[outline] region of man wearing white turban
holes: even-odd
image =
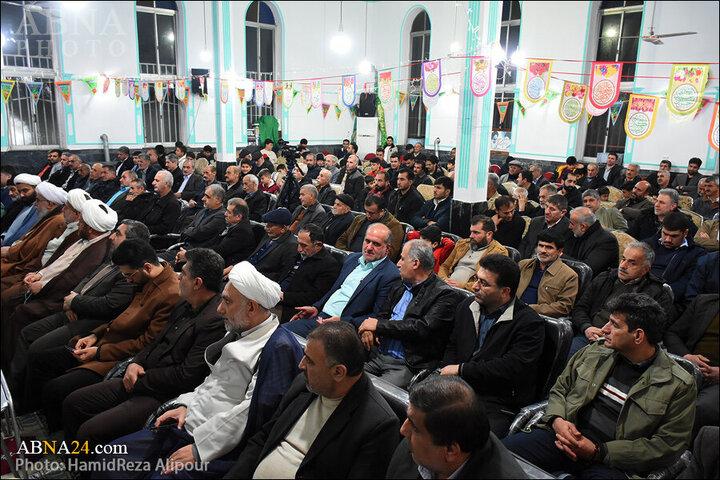
[[[2,220],[1,226],[2,232],[2,246],[9,246],[24,235],[37,220],[35,203],[37,185],[42,182],[39,176],[27,174],[18,174],[14,180],[14,184],[17,188],[20,198],[11,204]]]
[[[42,182],[37,186],[35,204],[38,221],[13,245],[0,248],[0,254],[2,258],[0,266],[0,275],[2,275],[2,288],[12,285],[20,281],[25,274],[37,270],[41,265],[42,254],[47,245],[62,234],[65,224],[61,213],[68,194],[58,187],[47,182]]]
[[[74,243],[80,238],[78,229],[84,203],[91,198],[90,194],[81,189],[72,189],[67,194],[67,199],[62,211],[66,227],[62,234],[48,243],[42,256],[42,265],[47,264],[49,260],[64,242],[66,247]]]
[[[303,353],[295,338],[279,327],[279,319],[269,311],[281,300],[281,290],[279,285],[261,274],[247,261],[235,265],[229,274],[229,282],[224,289],[218,312],[224,316],[227,333],[224,338],[205,349],[205,357],[211,372],[194,391],[179,396],[176,401],[180,406],[161,415],[155,426],[177,420],[176,442],[160,442],[156,440],[158,433],[146,429],[121,438],[112,443],[127,445],[128,455],[122,456],[127,460],[143,459],[155,466],[162,459],[164,467],[163,476],[180,469],[183,464],[204,462],[202,471],[192,471],[193,478],[219,478],[233,465],[238,453],[236,447],[261,427],[277,408],[280,399],[298,372],[297,366]],[[132,472],[104,472],[108,478],[134,478]],[[255,392],[257,405],[251,407]]]

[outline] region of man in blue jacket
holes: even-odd
[[[351,322],[357,329],[365,319],[376,314],[380,310],[395,282],[400,279],[399,271],[388,256],[391,247],[392,235],[387,226],[376,222],[368,227],[363,244],[362,253],[354,253],[345,260],[340,275],[331,288],[323,297],[312,305],[297,307],[298,313],[283,327],[294,333],[305,336],[323,322],[340,320]]]
[[[449,177],[443,176],[438,178],[435,182],[433,190],[433,199],[426,201],[418,213],[411,218],[411,223],[418,231],[428,225],[436,224],[442,231],[449,231],[453,186],[453,181]]]
[[[665,217],[660,232],[644,240],[655,251],[655,260],[651,268],[651,272],[665,280],[671,287],[673,291],[675,304],[682,308],[685,302],[685,292],[699,259],[706,255],[706,250],[696,245],[689,233],[689,222],[686,216],[680,212],[672,212]]]

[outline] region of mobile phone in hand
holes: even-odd
[[[178,423],[178,419],[171,419],[159,425],[151,427],[153,428],[151,429],[155,432],[166,430],[170,428],[177,427]]]
[[[64,345],[65,349],[71,352],[72,354],[75,350],[76,349],[72,346],[68,345]]]

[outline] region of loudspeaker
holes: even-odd
[[[203,92],[201,86],[200,77],[202,76],[206,77],[206,81],[207,83],[207,78],[209,74],[209,69],[191,69],[191,73],[192,77],[191,82],[191,91],[193,94],[202,95],[203,93],[207,93],[207,91]]]
[[[377,96],[374,94],[362,93],[359,100],[358,105],[358,110],[357,117],[375,117],[377,114],[377,105],[376,100]]]

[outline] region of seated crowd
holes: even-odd
[[[167,156],[161,145],[140,153],[121,146],[115,163],[85,165],[77,154],[53,150],[37,175],[2,169],[2,247],[1,251],[2,369],[20,413],[42,410],[51,432],[62,431],[66,441],[127,446],[125,454],[83,454],[83,460],[150,462],[152,472],[97,470],[94,478],[284,478],[309,477],[422,478],[528,478],[523,461],[553,473],[588,478],[643,476],[675,464],[705,426],[720,426],[718,347],[718,176],[700,177],[700,159],[691,159],[686,174],[672,175],[668,161],[645,180],[634,163],[623,170],[613,153],[604,166],[581,164],[572,156],[551,175],[510,157],[497,173],[488,173],[488,200],[471,220],[468,239],[449,234],[455,155],[442,162],[419,144],[398,148],[390,136],[368,161],[360,161],[357,144],[347,141],[334,153],[310,152],[305,141],[292,155],[267,140],[262,150],[240,150],[237,164],[216,162],[210,145],[195,157],[180,141]],[[525,406],[546,401],[536,424],[520,432],[513,422]],[[388,392],[407,392],[408,405],[395,406]],[[613,205],[602,197],[622,194]]]

